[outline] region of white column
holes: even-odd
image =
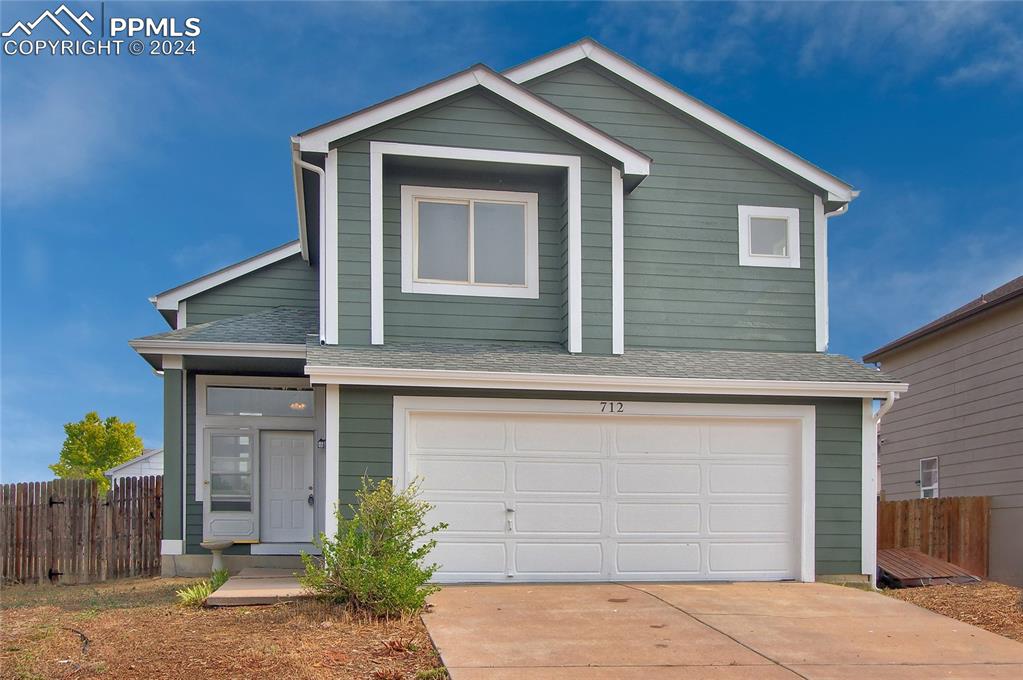
[[[873,398],[862,399],[862,463],[861,534],[862,538],[861,555],[861,573],[869,575],[873,584],[876,572],[877,512],[877,423],[873,414]]]
[[[324,532],[327,537],[334,537],[337,532],[337,521],[335,513],[339,504],[340,443],[339,439],[340,431],[340,387],[336,385],[326,385],[325,432],[325,476],[324,485],[325,495],[324,510],[325,514],[324,523]]]

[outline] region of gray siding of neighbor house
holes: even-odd
[[[880,362],[884,371],[909,383],[911,389],[897,401],[880,426],[882,441],[879,450],[882,487],[887,500],[919,498],[919,460],[931,457],[939,458],[939,496],[992,496],[990,578],[1023,586],[1023,455],[1023,300],[1016,300],[891,353]]]
[[[340,343],[346,345],[370,344],[370,301],[369,140],[575,155],[581,157],[582,173],[583,261],[583,351],[589,353],[611,353],[610,200],[610,165],[551,131],[538,122],[482,94],[473,92],[448,100],[352,138],[340,141],[338,158],[339,284]],[[452,340],[562,341],[566,324],[563,298],[559,299],[558,282],[564,279],[564,256],[558,254],[558,221],[565,222],[557,202],[565,200],[552,191],[541,196],[541,299],[533,302],[507,298],[402,294],[400,290],[400,219],[396,182],[385,180],[385,226],[384,339],[441,338]],[[471,176],[463,184],[474,184]]]
[[[525,84],[529,89],[653,158],[652,172],[625,201],[625,346],[679,349],[714,349],[798,351],[815,351],[814,288],[813,193],[802,185],[756,161],[752,156],[693,122],[654,103],[599,66],[578,63]],[[800,210],[800,269],[739,267],[737,205],[794,207]]]
[[[301,255],[295,255],[198,294],[187,299],[186,320],[188,327],[215,320],[262,311],[275,307],[285,306],[318,310],[318,270],[302,260]]]
[[[861,572],[861,443],[862,401],[853,399],[830,399],[804,400],[773,398],[719,398],[703,396],[645,395],[597,395],[573,393],[500,392],[439,390],[389,390],[341,386],[340,444],[340,500],[343,505],[353,503],[363,475],[373,478],[390,477],[392,470],[392,431],[393,399],[394,395],[414,395],[540,398],[651,401],[810,404],[816,407],[816,567],[818,575],[857,574]]]

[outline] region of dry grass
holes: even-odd
[[[357,616],[314,600],[260,607],[187,610],[174,603],[174,590],[193,581],[186,579],[141,579],[88,586],[9,587],[0,592],[0,678],[179,678],[191,680],[202,677],[259,678],[345,678],[377,680],[406,680],[447,678],[445,673],[431,674],[440,664],[420,619],[381,620]]]
[[[976,584],[927,586],[883,591],[889,596],[912,603],[943,615],[965,622],[1018,641],[1023,642],[1023,589],[992,582],[983,582]]]

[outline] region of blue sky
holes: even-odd
[[[106,15],[201,17],[198,55],[170,57],[3,57],[0,63],[0,278],[0,480],[47,479],[63,438],[62,425],[93,410],[136,422],[146,445],[161,445],[161,380],[126,346],[127,339],[166,329],[147,296],[291,239],[296,233],[288,148],[289,135],[482,61],[500,70],[589,34],[687,91],[862,189],[850,212],[830,223],[832,351],[857,356],[1023,272],[1023,124],[1023,4],[870,4],[315,3],[106,4]],[[34,17],[49,4],[3,2],[0,25]],[[99,2],[69,2],[70,8],[99,14]]]

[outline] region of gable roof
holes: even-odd
[[[773,163],[827,192],[827,200],[839,203],[848,203],[858,195],[852,186],[759,134],[607,48],[590,38],[584,39],[504,71],[504,75],[516,83],[523,83],[582,60],[589,60],[625,79],[665,103],[697,120]]]
[[[159,310],[177,310],[181,301],[185,299],[297,254],[301,252],[300,242],[295,240],[218,270],[157,294],[148,299]]]
[[[873,351],[863,357],[864,362],[872,363],[882,360],[883,356],[895,350],[960,322],[991,310],[1005,303],[1023,296],[1023,276],[1020,276],[972,300],[964,305],[905,335]]]
[[[110,476],[130,466],[163,453],[164,448],[152,448],[148,449],[144,449],[142,454],[123,463],[104,471],[105,475]]]
[[[296,136],[301,151],[327,152],[330,143],[475,87],[482,87],[512,104],[533,114],[581,142],[620,162],[625,175],[644,176],[649,175],[651,162],[650,157],[627,144],[611,136],[519,85],[503,75],[482,64],[478,64],[465,70],[351,114],[305,131]]]

